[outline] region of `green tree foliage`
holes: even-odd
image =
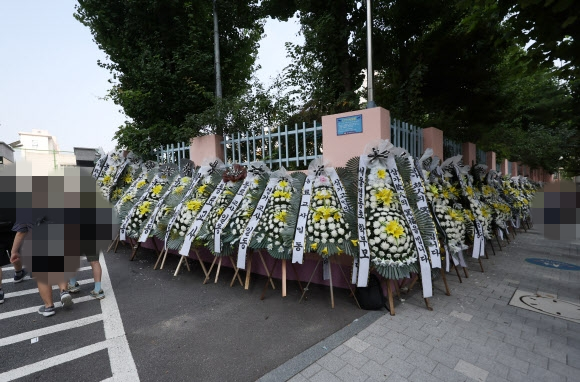
[[[149,155],[152,148],[165,144],[187,140],[202,133],[195,124],[185,123],[192,115],[199,114],[215,105],[215,85],[212,1],[156,0],[131,1],[127,0],[79,0],[75,15],[80,22],[89,27],[98,46],[107,54],[108,60],[98,64],[112,73],[109,97],[120,106],[129,119],[118,131],[115,136],[120,146],[128,148],[145,156]],[[217,0],[217,11],[219,16],[221,65],[224,98],[236,98],[247,92],[257,52],[258,42],[263,32],[258,10],[258,1]]]

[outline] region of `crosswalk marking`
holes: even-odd
[[[14,279],[12,278],[7,278],[9,279],[4,279],[2,280],[2,284],[14,283]],[[87,267],[82,267],[77,270],[77,272],[89,270],[93,269],[89,266],[85,266]],[[1,269],[4,270],[4,268]],[[26,280],[28,280],[27,278]]]
[[[20,367],[0,374],[0,381],[9,381],[24,377],[43,370],[71,361],[75,360],[107,348],[108,346],[108,341],[104,341],[74,350],[31,364]]]
[[[39,308],[40,308],[41,304],[35,306],[18,310],[8,312],[0,314],[0,321],[6,319],[32,313],[37,313]],[[95,300],[92,296],[83,296],[72,300],[76,304],[84,302],[89,301]],[[58,308],[62,306],[61,302],[54,303],[55,308]]]
[[[92,316],[86,317],[80,319],[46,327],[7,337],[0,339],[0,347],[14,344],[23,341],[29,340],[36,337],[40,337],[70,329],[76,328],[94,323],[102,320],[103,318],[102,314],[97,314]]]
[[[30,294],[38,293],[38,288],[32,288],[34,289],[29,289],[21,291],[15,292],[6,293],[4,298],[12,298]],[[90,278],[90,279],[76,281],[80,284],[78,285],[83,285],[90,284],[94,282],[94,279]],[[53,290],[57,290],[60,288],[57,286],[53,286],[52,288]]]

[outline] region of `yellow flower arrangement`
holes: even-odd
[[[380,179],[385,179],[387,173],[385,169],[379,169],[377,172],[377,177]]]
[[[157,185],[152,188],[152,191],[153,195],[159,195],[159,194],[163,188],[164,187],[160,184]]]
[[[474,215],[473,214],[470,210],[466,209],[464,209],[464,213],[470,221],[474,221],[475,219]]]
[[[328,190],[323,189],[316,192],[316,193],[314,196],[314,200],[323,200],[323,201],[331,198],[332,195],[331,194]]]
[[[281,211],[275,214],[274,215],[275,222],[276,222],[280,221],[284,223],[286,222],[287,212],[288,211]]]
[[[469,196],[473,197],[474,195],[474,191],[472,187],[471,186],[467,186],[466,188],[466,192]]]
[[[106,175],[103,179],[102,183],[105,185],[110,185],[112,181],[112,177],[110,175]]]
[[[436,198],[439,194],[439,190],[437,186],[433,184],[429,185],[429,190]]]
[[[201,208],[203,204],[201,201],[195,199],[186,202],[186,208],[191,211],[197,211]]]
[[[404,235],[404,228],[396,221],[394,220],[390,220],[385,226],[385,232],[393,236],[397,239],[401,236]]]
[[[386,188],[382,188],[377,192],[375,196],[376,196],[377,200],[384,204],[386,206],[390,206],[393,200],[393,195],[394,195],[392,190]]]
[[[144,215],[149,212],[151,212],[151,202],[147,201],[145,201],[138,207],[140,215]]]
[[[462,215],[459,211],[453,209],[449,209],[449,214],[452,220],[460,222],[463,222],[464,220],[463,216]]]
[[[284,188],[288,186],[288,182],[284,180],[282,181],[280,181],[278,185],[280,185],[278,186]]]
[[[331,217],[332,217],[336,220],[340,219],[341,216],[337,209],[330,207],[325,206],[321,206],[319,207],[318,207],[314,210],[313,219],[315,222],[319,222],[321,219],[325,219],[325,220]]]
[[[132,183],[133,179],[131,175],[132,174],[126,174],[124,178],[123,177],[123,182],[124,180],[125,184],[129,184]]]
[[[138,190],[139,189],[143,187],[146,184],[148,183],[144,180],[142,180],[138,182],[136,186]]]
[[[114,190],[112,195],[111,198],[112,200],[116,200],[121,197],[123,193],[123,189],[118,188]]]
[[[281,198],[290,199],[291,195],[290,192],[280,191],[282,190],[277,190],[271,195],[275,198]],[[285,181],[283,181],[279,183],[281,184],[282,183],[288,183]]]
[[[200,194],[204,194],[206,192],[207,184],[205,184],[203,185],[198,187],[197,192]]]
[[[175,187],[173,191],[173,194],[180,194],[184,191],[185,187],[186,186],[181,185],[176,187]]]
[[[133,199],[133,195],[131,194],[127,194],[123,197],[122,202],[125,203],[132,200]]]

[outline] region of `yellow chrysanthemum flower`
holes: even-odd
[[[126,184],[128,184],[132,183],[133,179],[131,175],[129,174],[128,174],[123,178],[125,179],[123,179]]]
[[[377,172],[377,177],[380,179],[384,179],[386,178],[386,174],[387,174],[385,169],[379,169]]]
[[[205,184],[203,185],[198,187],[197,192],[201,194],[205,193],[207,186],[207,184]]]
[[[192,200],[190,200],[186,202],[186,208],[191,211],[198,211],[202,206],[204,204],[200,201],[196,199]]]
[[[464,213],[470,221],[474,221],[475,219],[474,215],[473,214],[470,210],[466,209],[465,208]]]
[[[126,194],[123,198],[123,200],[122,198],[123,203],[130,201],[133,199],[133,195],[131,194]]]
[[[436,198],[439,194],[439,189],[434,185],[430,185],[429,188],[430,191]]]
[[[488,218],[490,215],[490,213],[486,207],[482,207],[481,209],[481,213],[484,218]]]
[[[401,236],[404,235],[404,229],[397,221],[393,220],[390,220],[385,226],[385,231],[389,234],[393,236],[397,239]]]
[[[217,215],[220,216],[222,215],[225,209],[223,208],[219,208],[217,212]]]
[[[393,196],[393,191],[389,190],[391,189],[384,188],[378,191],[375,196],[376,196],[377,200],[384,204],[385,206],[389,206],[391,204]]]
[[[328,190],[318,190],[314,196],[315,201],[316,200],[325,200],[330,199],[332,195],[331,194]]]
[[[335,220],[340,219],[340,215],[336,209],[331,207],[325,206],[322,206],[318,207],[314,210],[313,219],[316,223],[322,219],[326,219],[325,220],[331,217],[333,217]]]
[[[462,214],[458,211],[453,209],[449,209],[449,214],[452,220],[461,222],[464,220]]]
[[[163,187],[161,184],[159,184],[157,185],[152,188],[152,194],[158,196],[161,191]]]
[[[466,192],[469,196],[473,197],[474,195],[474,191],[472,187],[471,186],[467,186],[466,188]]]
[[[281,211],[277,213],[274,216],[275,221],[280,221],[284,223],[286,222],[287,212],[288,211]]]
[[[316,250],[318,246],[318,243],[312,243],[310,246],[311,250]]]
[[[288,186],[288,182],[284,180],[283,180],[279,182],[278,185],[283,188],[287,187]]]
[[[140,215],[143,215],[151,211],[150,206],[151,208],[151,203],[148,201],[144,201],[138,208]]]
[[[112,177],[109,175],[105,175],[102,181],[102,183],[105,185],[110,185],[112,181]]]
[[[259,184],[259,180],[260,179],[256,178],[253,180],[254,184],[258,185]]]
[[[144,180],[142,180],[138,182],[136,186],[137,186],[138,189],[142,188],[145,184],[146,184],[148,183]]]
[[[112,200],[117,200],[123,194],[123,190],[119,188],[118,188],[114,190],[111,197]]]
[[[282,190],[277,190],[271,195],[275,198],[283,198],[290,199],[291,195],[289,192],[281,191]]]
[[[351,242],[354,246],[358,246],[358,240],[351,240]]]
[[[186,186],[178,186],[174,188],[173,193],[174,194],[180,194],[184,191],[185,187]]]

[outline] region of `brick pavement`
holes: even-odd
[[[419,289],[396,304],[396,316],[384,314],[356,334],[327,350],[323,356],[314,356],[289,380],[293,382],[310,381],[483,381],[580,381],[580,324],[507,305],[516,289],[553,294],[560,299],[580,304],[580,272],[546,268],[524,262],[526,257],[538,257],[580,264],[580,244],[546,240],[536,228],[520,233],[501,253],[496,245],[496,257],[489,251],[490,259],[484,259],[485,274],[480,272],[477,262],[469,258],[470,277],[460,283],[454,274],[447,275],[452,296],[444,296],[442,280],[435,281],[434,297],[430,300],[434,311],[425,310]],[[275,379],[276,370],[262,378],[266,380]]]

